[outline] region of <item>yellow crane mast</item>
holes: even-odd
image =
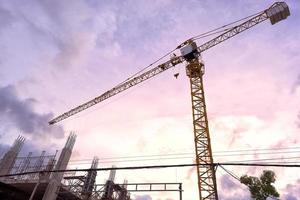
[[[290,14],[288,6],[285,2],[276,2],[267,9],[239,22],[244,21],[239,24],[226,29],[218,36],[201,45],[197,46],[195,42],[196,38],[192,38],[184,42],[175,49],[180,49],[181,56],[172,56],[171,59],[143,73],[130,78],[99,96],[85,103],[66,112],[50,121],[49,124],[54,124],[71,116],[84,110],[136,85],[161,73],[181,63],[186,62],[186,73],[190,80],[192,107],[196,160],[197,165],[198,185],[200,200],[218,200],[215,170],[213,160],[211,144],[208,123],[204,91],[203,85],[204,65],[201,59],[201,53],[250,28],[268,19],[270,19],[272,25],[282,20],[287,18]]]

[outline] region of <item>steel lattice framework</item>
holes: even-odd
[[[198,181],[199,193],[200,199],[207,199],[209,200],[218,199],[217,193],[217,187],[214,167],[213,164],[213,160],[211,146],[206,108],[204,91],[203,84],[204,66],[198,58],[193,59],[195,60],[190,61],[186,67],[187,75],[190,78],[191,96],[193,112],[193,122],[195,145],[196,159],[197,167]]]
[[[204,66],[199,58],[201,53],[221,43],[246,30],[268,19],[274,24],[286,18],[290,15],[289,8],[285,2],[276,2],[269,8],[259,13],[238,21],[240,24],[227,29],[220,35],[199,46],[194,42],[195,38],[190,39],[184,42],[175,49],[180,49],[182,56],[173,56],[170,60],[159,65],[143,73],[132,78],[130,78],[108,91],[86,103],[83,104],[57,117],[49,122],[49,124],[54,124],[69,117],[109,98],[157,75],[183,62],[187,62],[186,69],[187,75],[190,79],[193,117],[194,137],[195,143],[196,161],[198,165],[197,169],[199,193],[201,200],[218,200],[215,172],[213,161],[210,138],[209,132],[207,115],[204,95],[203,82]]]
[[[126,81],[122,83],[110,90],[97,97],[92,100],[85,103],[69,111],[64,113],[56,118],[50,121],[49,124],[54,124],[86,109],[111,97],[132,87],[153,77],[168,69],[169,69],[180,63],[184,62],[184,61],[183,57],[179,56],[180,57],[175,57],[172,59],[144,73],[137,77],[135,77]]]

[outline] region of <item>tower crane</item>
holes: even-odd
[[[134,86],[159,74],[181,63],[185,63],[186,73],[190,82],[192,107],[193,123],[195,149],[197,169],[199,194],[200,200],[218,200],[216,178],[211,145],[205,100],[203,84],[204,64],[201,58],[201,53],[235,36],[240,33],[245,31],[262,22],[269,19],[272,25],[288,17],[290,13],[288,6],[285,2],[276,2],[265,10],[249,17],[243,20],[239,20],[239,24],[226,29],[218,36],[202,44],[197,46],[194,38],[187,40],[175,48],[180,50],[181,54],[180,56],[173,55],[169,60],[147,71],[134,76],[121,83],[115,87],[109,90],[97,97],[83,104],[76,107],[49,121],[50,125],[54,124],[84,110]]]

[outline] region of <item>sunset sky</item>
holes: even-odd
[[[235,0],[231,1],[221,0],[150,0],[139,1],[93,0],[29,0],[25,3],[17,0],[2,0],[0,4],[0,153],[1,156],[19,134],[27,139],[21,155],[31,151],[37,156],[43,149],[52,154],[63,146],[70,131],[76,131],[77,138],[72,157],[73,162],[79,168],[88,167],[94,155],[101,159],[98,167],[147,165],[154,164],[178,164],[194,162],[194,151],[191,102],[189,81],[185,73],[185,66],[182,64],[58,124],[50,127],[48,121],[58,115],[105,92],[156,60],[189,38],[261,11],[273,4],[272,0]],[[202,57],[205,63],[204,84],[212,145],[215,162],[224,162],[291,157],[296,159],[287,159],[278,161],[299,162],[300,156],[300,24],[300,0],[287,0],[292,15],[286,20],[272,26],[270,22],[266,21],[203,53]],[[128,171],[117,171],[116,182],[122,182],[126,178],[129,182],[183,182],[183,199],[190,200],[198,198],[195,168],[179,168],[175,169]],[[298,169],[269,168],[277,173],[276,187],[281,195],[281,199],[292,200],[300,199],[300,177]],[[219,168],[217,172],[219,194],[220,200],[249,200],[248,189]],[[178,193],[135,194],[131,195],[140,200],[163,200],[178,199]],[[229,167],[225,167],[239,176],[244,174],[259,175],[265,168]],[[230,151],[255,149],[248,155],[243,155],[229,156]],[[102,183],[107,177],[107,173],[99,173],[98,182]],[[118,158],[121,162],[111,162],[102,158]],[[198,46],[211,38],[205,38],[197,41]],[[258,149],[276,149],[263,154]],[[172,159],[163,159],[166,154],[172,154]],[[178,78],[173,77],[178,72]]]

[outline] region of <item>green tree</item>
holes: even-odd
[[[276,198],[276,200],[279,196],[279,193],[277,192],[275,188],[272,184],[273,183],[276,181],[276,177],[274,172],[270,170],[264,170],[262,174],[259,178],[245,175],[240,177],[240,182],[248,186],[252,198],[256,200],[265,200],[269,197]]]

